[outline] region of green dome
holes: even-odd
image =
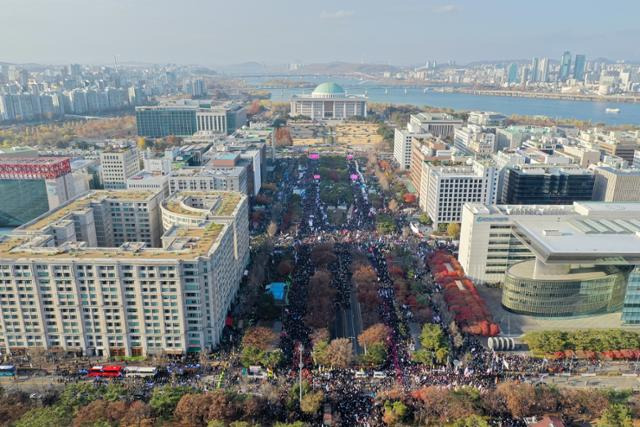
[[[315,88],[312,93],[314,95],[321,95],[325,96],[330,95],[337,96],[345,94],[345,90],[339,85],[335,83],[331,82],[322,83]]]

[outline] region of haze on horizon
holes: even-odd
[[[57,64],[70,63],[111,64],[115,55],[119,62],[198,64],[212,66],[254,61],[270,64],[298,62],[305,63],[338,61],[395,64],[413,64],[435,59],[441,62],[451,60],[461,63],[482,60],[523,59],[535,56],[558,59],[564,50],[586,54],[588,58],[604,57],[614,60],[640,60],[640,28],[636,19],[640,14],[640,2],[610,0],[605,4],[591,0],[542,0],[527,3],[507,0],[396,0],[327,0],[313,9],[305,0],[247,0],[241,1],[197,0],[3,0],[0,4],[0,62]]]

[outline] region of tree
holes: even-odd
[[[534,386],[530,384],[518,384],[511,382],[506,382],[498,385],[497,389],[497,393],[505,402],[507,408],[513,417],[518,418],[534,415],[533,410],[536,405],[536,395]]]
[[[199,394],[188,393],[182,396],[175,408],[174,415],[175,418],[190,426],[204,426],[207,422],[209,414],[209,408],[213,401],[213,397],[211,393]]]
[[[456,223],[449,223],[447,227],[447,234],[453,239],[459,239],[460,235],[460,224]]]
[[[385,325],[381,323],[377,323],[364,330],[358,337],[358,343],[365,348],[365,354],[367,351],[367,347],[369,347],[375,343],[384,343],[388,336],[390,332],[389,328]]]
[[[590,422],[594,419],[600,417],[607,408],[609,403],[607,398],[603,393],[598,390],[578,389],[567,388],[563,389],[561,406],[564,415],[570,419],[578,423],[585,423]]]
[[[477,415],[471,415],[464,418],[459,419],[448,425],[448,427],[490,427],[490,424],[486,421],[485,417]]]
[[[328,347],[328,354],[331,355],[331,362],[330,364],[332,367],[345,369],[350,366],[353,356],[353,352],[352,345],[350,339],[346,338],[339,338],[331,341]]]
[[[392,212],[396,213],[399,207],[397,202],[395,199],[391,199],[388,204],[388,209]]]
[[[437,231],[440,233],[445,233],[448,227],[448,224],[446,223],[439,223],[437,227]]]
[[[383,420],[387,425],[393,425],[399,423],[403,421],[407,414],[408,410],[407,406],[401,401],[396,401],[392,403],[390,401],[386,401],[384,405],[384,409]]]
[[[312,415],[318,413],[324,400],[324,395],[322,391],[317,391],[315,392],[309,392],[306,394],[304,394],[300,403],[300,407],[301,411],[307,414]]]
[[[151,416],[151,407],[138,399],[130,404],[128,409],[124,416],[122,417],[121,422],[121,426],[135,427],[150,426],[153,424]]]
[[[279,275],[285,277],[289,275],[293,270],[293,266],[290,260],[282,260],[278,265],[276,269]]]
[[[271,347],[273,343],[278,339],[277,335],[274,331],[269,328],[257,326],[258,327],[252,327],[247,329],[243,337],[242,342],[243,347],[253,347],[264,351]]]
[[[447,339],[441,327],[437,324],[432,324],[428,323],[423,326],[420,337],[420,342],[423,350],[431,352],[439,363],[443,363],[446,359],[449,352]]]
[[[629,408],[623,404],[613,404],[606,409],[598,421],[596,425],[599,427],[633,427],[633,422]]]
[[[325,340],[321,340],[314,343],[312,353],[312,357],[316,366],[330,366],[332,361],[331,355],[329,351],[329,342]]]
[[[71,425],[71,421],[72,413],[63,409],[58,406],[50,406],[48,407],[34,408],[25,413],[15,424],[15,427],[55,427]]]
[[[149,403],[155,415],[161,418],[169,419],[173,414],[174,409],[184,394],[185,395],[191,391],[190,387],[181,386],[177,387],[168,385],[166,386],[158,387],[153,389],[152,396]]]
[[[418,221],[422,224],[428,226],[429,226],[433,223],[431,219],[426,213],[423,213],[419,216]]]
[[[374,368],[381,366],[385,362],[387,354],[386,346],[381,342],[375,342],[369,346],[368,350],[365,354],[361,356],[361,362],[365,365],[369,367]]]
[[[211,393],[208,393],[210,401],[208,415],[208,419],[222,420],[229,421],[238,417],[239,409],[237,403],[232,395],[224,392],[221,390],[217,390]]]

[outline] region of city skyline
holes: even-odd
[[[268,64],[329,62],[336,61],[407,65],[429,59],[445,62],[451,60],[461,63],[512,58],[549,57],[557,61],[565,50],[584,54],[589,58],[605,57],[614,60],[640,61],[640,48],[632,42],[640,35],[633,18],[640,12],[640,5],[613,1],[608,9],[606,23],[583,2],[572,1],[559,3],[540,2],[523,16],[519,5],[495,0],[481,3],[466,0],[422,2],[407,0],[397,4],[356,0],[345,3],[331,0],[314,10],[290,0],[281,0],[274,5],[253,1],[247,3],[218,5],[197,0],[188,0],[178,9],[171,2],[142,0],[132,5],[119,0],[100,0],[87,9],[77,0],[61,0],[54,5],[43,0],[28,2],[6,0],[0,20],[0,38],[14,41],[4,47],[0,62],[21,63],[73,63],[112,64],[116,56],[119,62],[196,64],[216,66],[254,61]],[[305,32],[309,28],[324,28],[323,32]],[[70,25],[59,25],[71,19]]]

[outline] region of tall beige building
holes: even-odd
[[[0,351],[9,353],[31,348],[101,355],[144,355],[162,352],[179,353],[201,351],[218,345],[228,308],[237,290],[249,257],[248,211],[246,195],[234,192],[178,193],[163,201],[161,192],[129,191],[95,191],[72,201],[16,229],[11,235],[0,238]]]
[[[606,166],[593,167],[595,178],[593,196],[593,200],[609,202],[617,202],[640,201],[640,170],[630,169],[617,169]]]
[[[127,143],[122,145],[113,145],[108,147],[100,153],[101,171],[101,179],[105,189],[127,189],[127,180],[136,174],[140,171],[140,161],[137,147],[132,143]]]

